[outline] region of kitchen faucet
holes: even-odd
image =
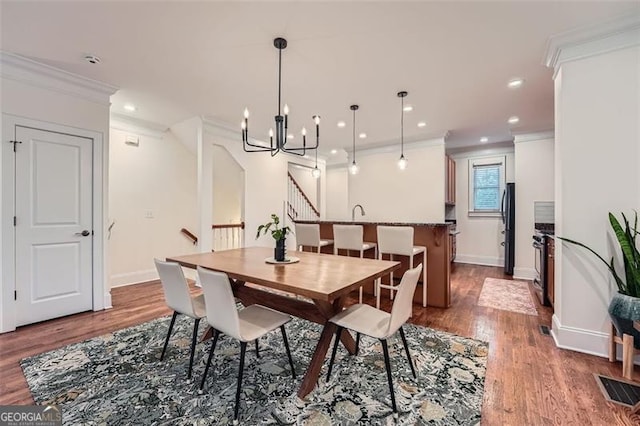
[[[362,217],[363,216],[367,215],[366,214],[362,206],[363,205],[357,204],[353,207],[352,212],[352,221],[355,221],[355,211],[357,207],[359,207],[361,212]]]

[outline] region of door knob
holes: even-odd
[[[90,235],[90,231],[86,230],[81,231],[83,232],[77,232],[76,231],[75,236],[81,236],[85,237]]]

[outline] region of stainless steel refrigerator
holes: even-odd
[[[504,226],[504,241],[502,244],[505,250],[504,255],[504,273],[512,276],[514,272],[515,250],[515,183],[507,183],[503,194],[501,206],[501,215]]]

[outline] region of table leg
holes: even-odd
[[[317,344],[315,350],[304,377],[298,393],[299,398],[303,398],[311,392],[316,385],[332,338],[336,330],[336,326],[332,323],[326,321]],[[314,300],[315,304],[327,320],[337,313],[341,311],[345,301],[343,297],[336,300],[332,303]],[[347,332],[343,332],[341,338],[344,345],[351,354],[355,354],[355,343],[351,334]]]

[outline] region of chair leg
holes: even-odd
[[[287,337],[286,335],[285,326],[283,325],[280,327],[285,347],[289,362],[291,368],[292,376],[295,380],[296,376],[296,375],[294,366]]]
[[[411,357],[403,328],[402,329],[402,325],[399,329],[402,340],[406,354],[414,379],[417,378],[413,362]]]
[[[634,364],[634,340],[633,335],[623,334],[623,376],[625,379],[632,380]]]
[[[423,259],[423,307],[427,307],[427,262],[427,253],[425,248]]]
[[[327,378],[327,382],[330,378],[335,357],[343,328],[343,327],[338,326],[336,333],[334,345],[332,350],[332,354],[330,359],[330,363],[328,369]]]
[[[197,340],[198,327],[201,319],[197,318],[194,322],[194,327],[192,337],[191,349],[190,358],[190,362],[188,372],[188,379],[190,380],[191,378],[193,361],[194,357]]]
[[[395,413],[397,413],[397,408],[396,404],[393,384],[391,370],[390,361],[387,343],[386,339],[381,339],[385,361],[385,364],[390,391],[393,411]]]
[[[360,337],[361,337],[360,333],[357,333],[356,336],[356,340],[355,355],[357,356],[359,352]]]
[[[615,338],[617,334],[616,328],[615,327],[613,323],[611,323],[611,327],[609,339],[609,361],[611,362],[615,362],[616,360],[616,348],[617,350]]]
[[[175,321],[178,315],[178,311],[174,311],[173,314],[170,324],[169,328],[165,341],[163,349],[160,360],[162,361],[168,344]]]
[[[390,284],[389,282],[390,287],[393,287],[394,285],[394,275],[393,270],[390,274]],[[390,300],[393,300],[394,298],[394,292],[393,288],[390,288]],[[394,261],[394,255],[392,254],[390,254],[390,260],[393,261]]]
[[[412,254],[409,258],[409,269],[413,269],[414,265],[414,257]],[[410,310],[410,319],[413,315],[413,295],[411,299]]]
[[[235,401],[234,416],[234,424],[238,424],[238,418],[239,404],[241,389],[242,380],[244,365],[247,342],[241,342],[241,346],[240,361],[238,377],[236,395]]]
[[[255,342],[255,348],[256,358],[259,358],[260,357],[259,350],[258,339],[256,339]]]
[[[200,387],[200,392],[203,389],[211,362],[215,349],[217,341],[219,337],[220,333],[219,331],[214,329],[214,334],[213,339],[210,350],[205,369],[201,382]]]

